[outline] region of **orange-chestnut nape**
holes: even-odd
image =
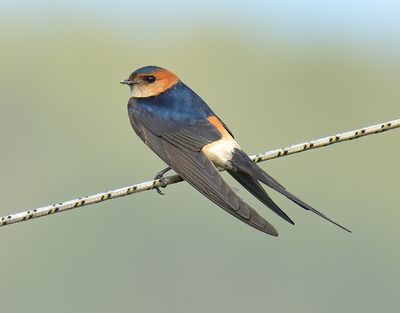
[[[143,73],[134,74],[133,80],[139,80],[139,83],[133,85],[132,90],[132,97],[136,98],[140,98],[153,97],[158,95],[166,91],[178,83],[179,79],[176,75],[165,69],[159,68],[154,71],[151,71]],[[150,83],[140,83],[140,80],[150,76],[154,76],[155,80]]]

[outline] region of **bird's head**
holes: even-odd
[[[179,79],[176,75],[169,71],[160,67],[154,66],[147,66],[139,69],[135,71],[130,75],[128,79],[122,81],[119,83],[129,85],[132,93],[132,97],[136,98],[140,98],[153,97],[158,95],[164,92],[178,83]]]

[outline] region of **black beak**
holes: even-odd
[[[121,80],[120,83],[123,84],[129,85],[133,85],[133,81],[128,79],[124,80]]]

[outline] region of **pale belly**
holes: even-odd
[[[240,149],[240,147],[237,143],[233,138],[222,138],[222,139],[204,146],[202,150],[205,154],[213,163],[217,167],[227,169],[232,169],[232,165],[230,161],[232,158],[233,153],[235,149]]]

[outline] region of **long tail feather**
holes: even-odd
[[[247,173],[240,172],[236,172],[232,170],[228,170],[228,173],[234,178],[251,193],[260,201],[268,207],[274,212],[282,218],[288,222],[293,225],[295,224],[287,214],[278,207],[273,201],[262,187],[259,182]]]
[[[260,181],[269,187],[280,193],[300,206],[305,209],[311,211],[321,217],[346,231],[351,233],[351,231],[345,227],[334,221],[328,217],[324,214],[315,209],[291,193],[287,190],[279,183],[258,166],[257,164],[253,163],[246,153],[241,150],[236,149],[234,153],[231,161],[234,166],[238,171],[243,172],[248,174],[254,178]]]

